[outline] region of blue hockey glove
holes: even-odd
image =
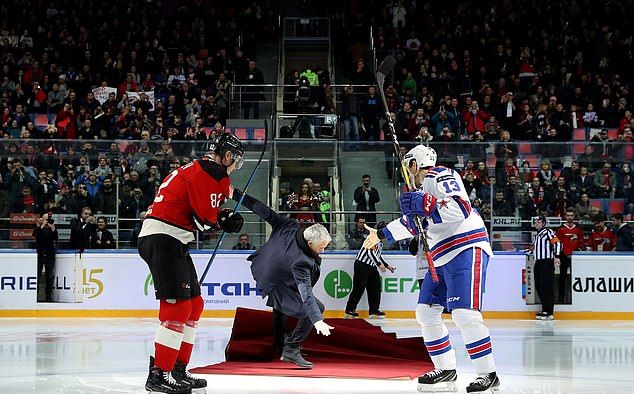
[[[413,192],[406,192],[401,195],[400,201],[402,214],[408,216],[408,218],[413,215],[418,215],[426,217],[429,217],[436,208],[436,197],[429,194],[418,191]]]

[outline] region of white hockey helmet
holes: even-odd
[[[423,145],[417,145],[405,154],[403,158],[403,162],[408,169],[412,160],[416,160],[417,165],[419,169],[421,168],[432,167],[436,166],[437,155],[434,149]]]

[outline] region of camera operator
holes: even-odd
[[[39,287],[39,280],[41,276],[43,267],[45,270],[45,302],[52,302],[52,290],[54,278],[55,254],[55,244],[58,239],[58,233],[50,214],[45,212],[38,220],[33,235],[36,241],[38,272],[37,270],[38,285]]]

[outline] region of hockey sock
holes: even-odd
[[[475,369],[478,374],[492,373],[496,371],[495,365],[492,353],[492,346],[488,328],[484,325],[482,316],[480,312],[476,310],[466,309],[456,309],[452,311],[452,317],[457,326],[460,330],[466,347]]]
[[[443,309],[443,307],[439,305],[418,304],[416,310],[416,318],[422,328],[422,333],[425,345],[436,369],[449,370],[456,370],[456,359],[455,352],[451,345],[447,328],[441,317]]]
[[[183,340],[185,323],[188,319],[191,312],[191,304],[190,300],[160,300],[159,319],[161,323],[157,330],[155,340],[155,366],[164,371],[171,371],[175,363]]]
[[[190,299],[192,307],[189,318],[184,327],[182,343],[177,358],[177,362],[187,365],[188,364],[192,353],[199,320],[204,307],[204,301],[200,295]]]

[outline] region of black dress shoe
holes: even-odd
[[[304,359],[300,352],[299,348],[293,348],[285,347],[282,353],[280,360],[292,363],[302,368],[309,369],[313,367],[312,363]]]

